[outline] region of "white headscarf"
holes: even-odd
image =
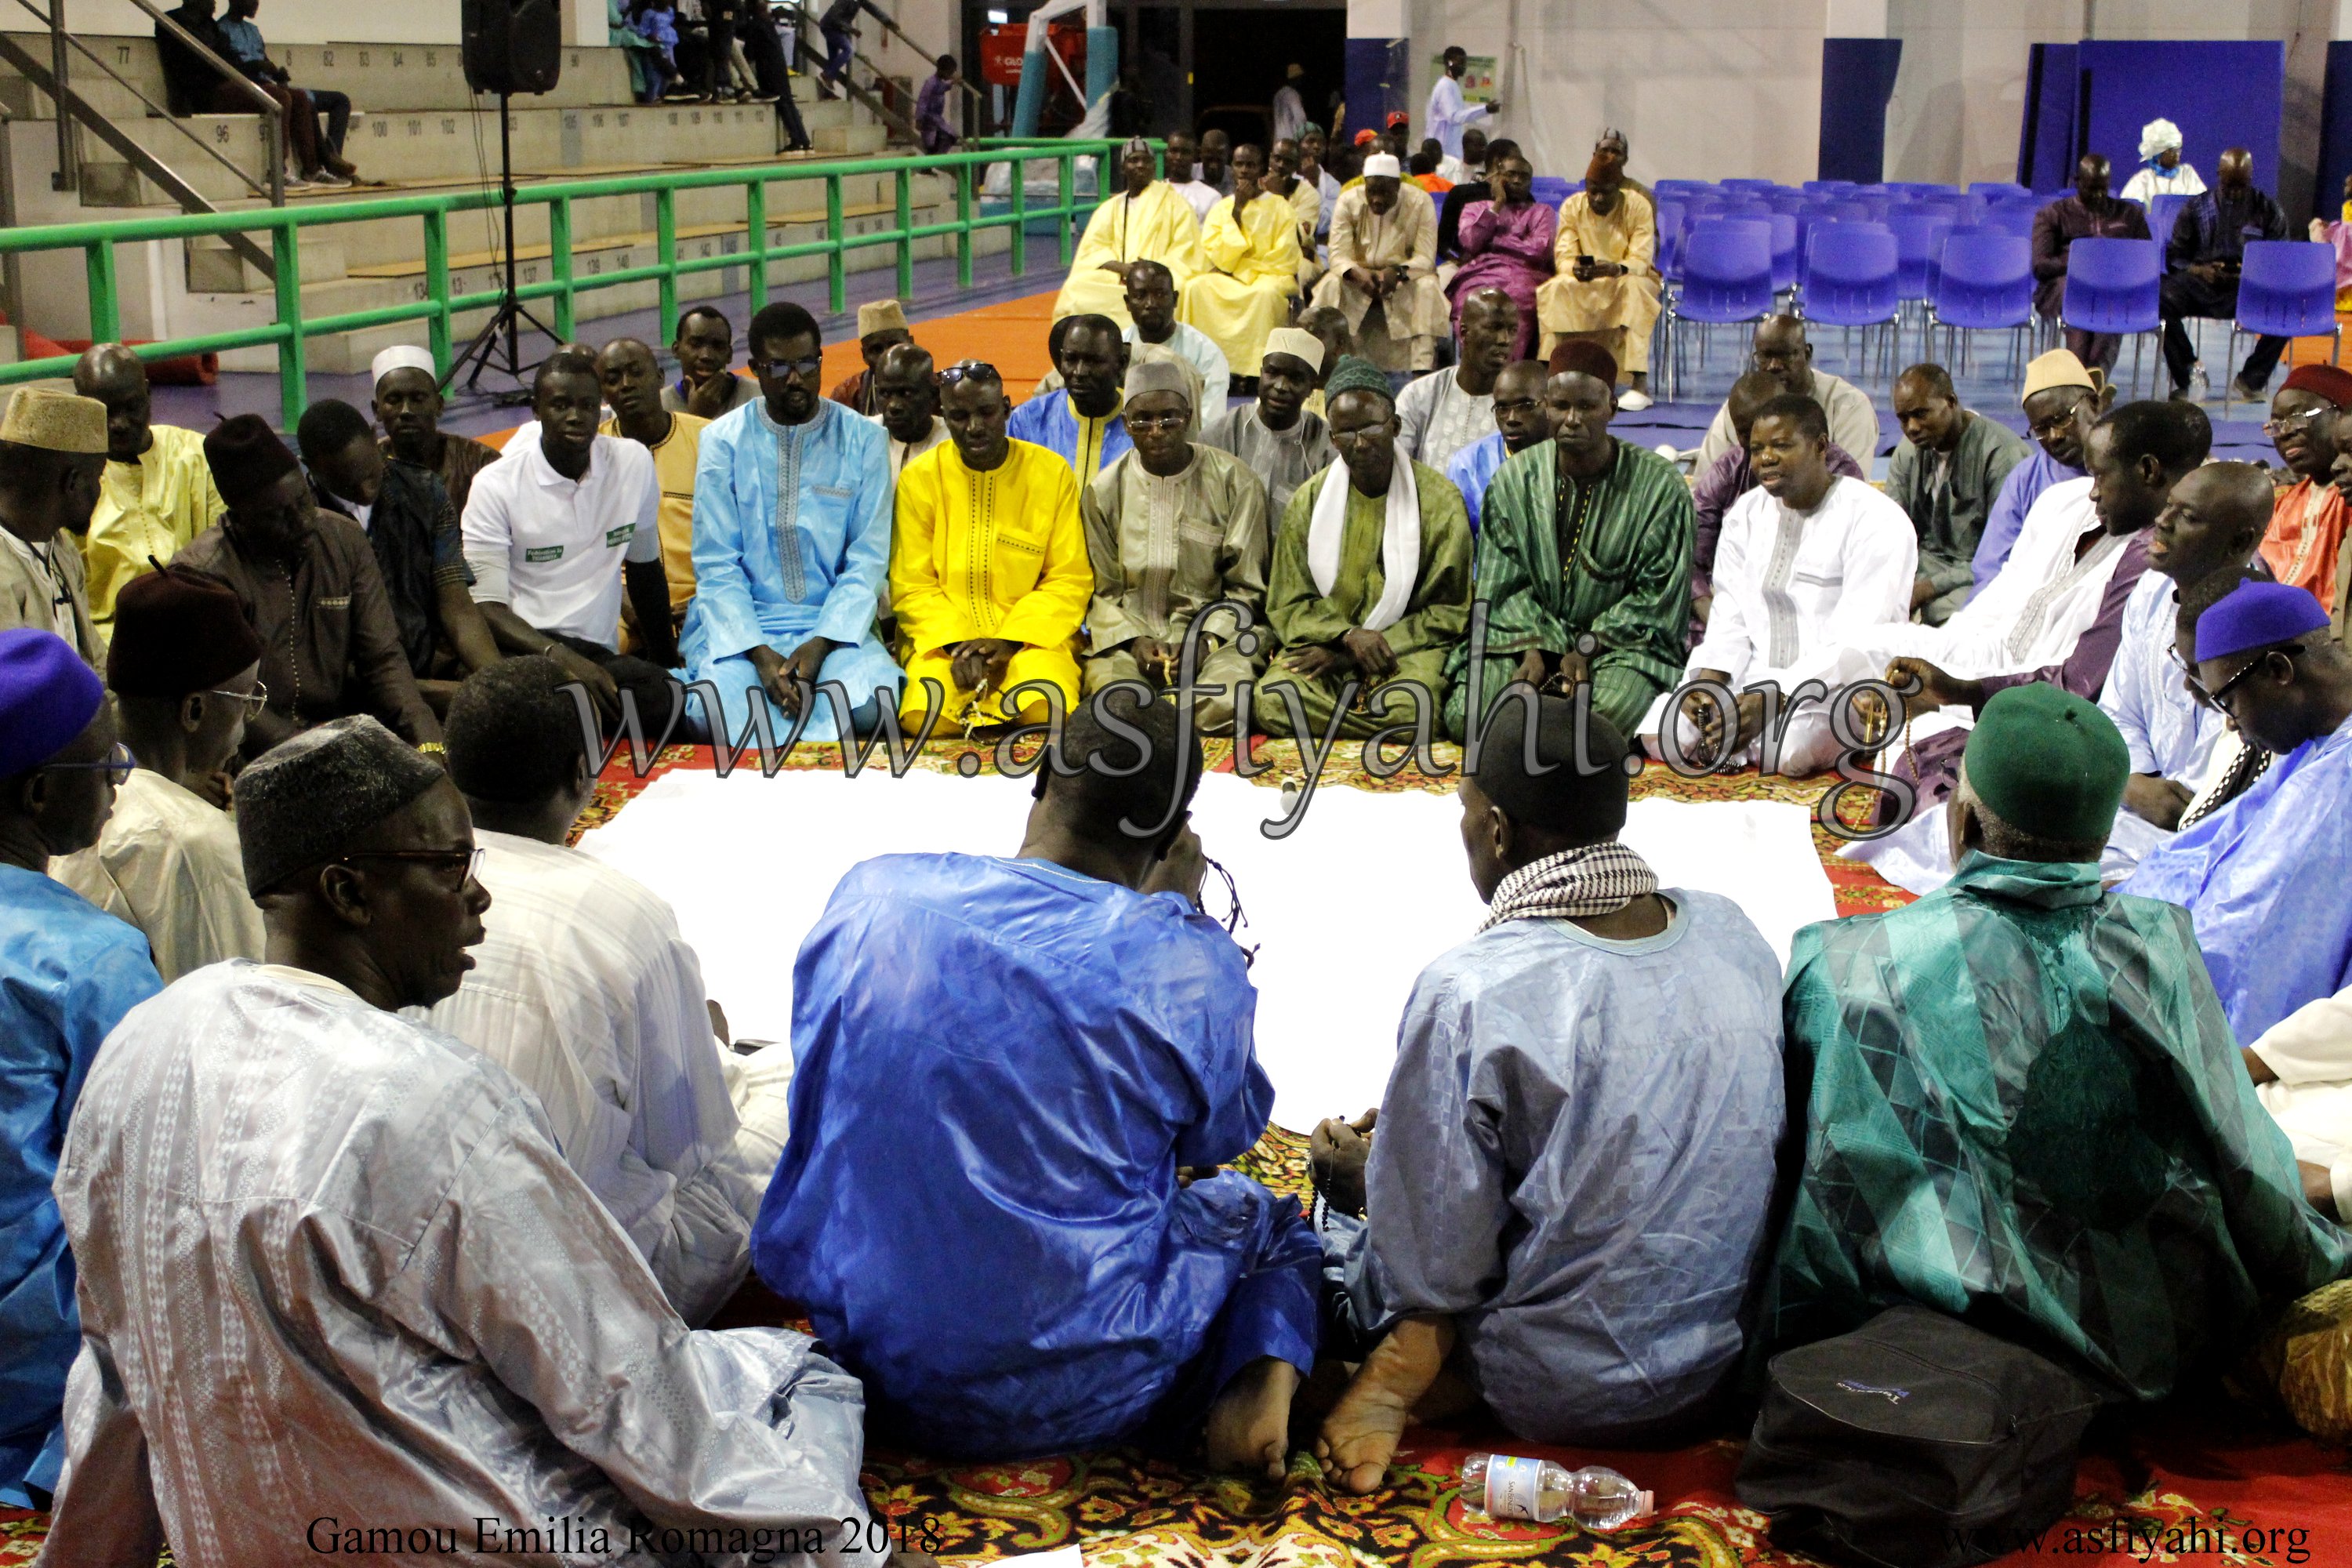
[[[2182,133],[2178,126],[2168,119],[2158,118],[2144,126],[2137,150],[2143,163],[2152,165],[2165,151],[2180,149],[2184,145]]]

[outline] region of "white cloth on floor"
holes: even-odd
[[[1248,921],[1236,939],[1260,950],[1251,976],[1260,994],[1255,1029],[1259,1057],[1276,1089],[1276,1119],[1301,1130],[1343,1105],[1359,1109],[1378,1103],[1413,976],[1486,913],[1469,880],[1459,839],[1460,805],[1449,796],[1415,790],[1379,795],[1332,784],[1318,789],[1293,833],[1269,839],[1261,828],[1285,816],[1281,793],[1219,773],[1203,779],[1192,816],[1208,851],[1234,873]],[[655,781],[615,818],[584,836],[580,847],[651,885],[671,901],[738,1036],[791,1038],[790,962],[843,873],[879,854],[929,851],[1003,852],[1020,842],[1031,798],[1027,780],[957,778],[921,771],[891,780],[878,762],[855,781],[834,771],[788,771],[763,780],[751,763],[727,778],[678,769]],[[1782,803],[1695,803],[1636,800],[1624,837],[1667,883],[1720,893],[1738,902],[1783,961],[1798,927],[1835,915],[1833,894],[1813,847],[1807,808]],[[1408,898],[1414,918],[1332,925],[1331,910],[1395,906]],[[826,832],[779,838],[776,821],[824,822]],[[1213,915],[1224,910],[1213,878],[1205,901]]]

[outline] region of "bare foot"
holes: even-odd
[[[1455,1337],[1450,1318],[1408,1318],[1398,1322],[1369,1356],[1324,1423],[1316,1446],[1317,1456],[1341,1488],[1359,1496],[1377,1491],[1415,1406],[1443,1370]]]
[[[1295,1366],[1276,1357],[1263,1357],[1245,1367],[1230,1380],[1208,1410],[1205,1431],[1206,1459],[1211,1468],[1220,1470],[1257,1471],[1270,1480],[1280,1480],[1286,1474],[1290,1405],[1300,1377]]]

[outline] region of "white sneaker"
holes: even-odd
[[[1653,400],[1643,392],[1630,388],[1617,398],[1617,406],[1621,411],[1638,412],[1653,407]]]

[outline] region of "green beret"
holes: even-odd
[[[1984,705],[1964,751],[1966,778],[1978,799],[2011,826],[2040,837],[2076,843],[2105,842],[2109,836],[2131,767],[2128,748],[2113,722],[2098,707],[2052,684],[2036,683],[2002,689]]]
[[[1393,405],[1395,396],[1386,374],[1362,357],[1343,354],[1324,386],[1327,406],[1347,392],[1371,392]]]

